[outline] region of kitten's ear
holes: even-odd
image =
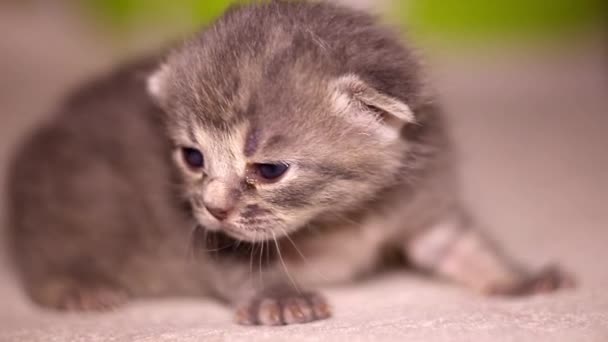
[[[147,81],[147,90],[150,95],[157,101],[161,103],[163,102],[166,96],[166,88],[167,78],[169,71],[169,67],[165,64],[164,64],[150,75]]]
[[[348,113],[356,123],[365,125],[371,129],[376,129],[384,136],[390,138],[398,138],[404,125],[415,123],[416,121],[415,115],[409,106],[400,100],[384,94],[371,87],[356,75],[346,75],[337,79],[333,85],[334,97],[335,105],[340,113]]]

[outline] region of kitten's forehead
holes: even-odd
[[[245,153],[248,137],[250,131],[248,122],[242,121],[228,128],[224,127],[221,129],[213,129],[208,126],[204,127],[199,125],[193,131],[195,143],[202,147],[203,151],[208,157],[208,171],[211,175],[216,177],[237,176],[243,176],[245,172],[247,161]]]
[[[260,146],[261,136],[261,129],[257,127],[250,127],[248,130],[245,141],[243,152],[246,157],[250,157],[254,155],[258,150]]]

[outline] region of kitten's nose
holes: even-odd
[[[205,191],[203,195],[203,203],[209,213],[217,219],[217,220],[222,221],[226,220],[230,214],[235,209],[237,198],[232,188],[224,181],[217,179],[212,179],[206,184]]]
[[[218,208],[206,205],[206,209],[208,210],[210,214],[220,221],[224,221],[229,215],[232,209],[233,208]]]

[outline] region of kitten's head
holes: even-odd
[[[408,145],[401,137],[402,127],[415,123],[415,117],[407,104],[376,89],[355,72],[344,72],[333,55],[327,53],[318,37],[289,36],[275,29],[265,32],[254,41],[239,37],[250,32],[223,32],[221,27],[210,30],[172,54],[164,65],[149,80],[148,89],[166,112],[166,122],[175,147],[174,158],[183,176],[184,194],[191,204],[195,217],[201,225],[210,230],[221,230],[235,238],[248,241],[260,241],[293,233],[315,219],[338,216],[373,198],[380,191],[398,180]]]

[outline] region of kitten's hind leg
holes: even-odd
[[[91,278],[83,278],[72,275],[68,276],[46,276],[46,278],[29,284],[28,289],[33,300],[43,306],[59,310],[70,311],[109,311],[118,308],[127,302],[129,297],[127,291],[101,277],[95,279]]]
[[[525,295],[551,291],[574,286],[573,279],[556,267],[549,267],[539,272],[528,272],[515,263],[501,252],[500,248],[493,243],[476,228],[471,220],[454,218],[434,225],[417,234],[406,243],[405,250],[407,257],[414,266],[431,273],[474,289],[485,294],[504,295]]]

